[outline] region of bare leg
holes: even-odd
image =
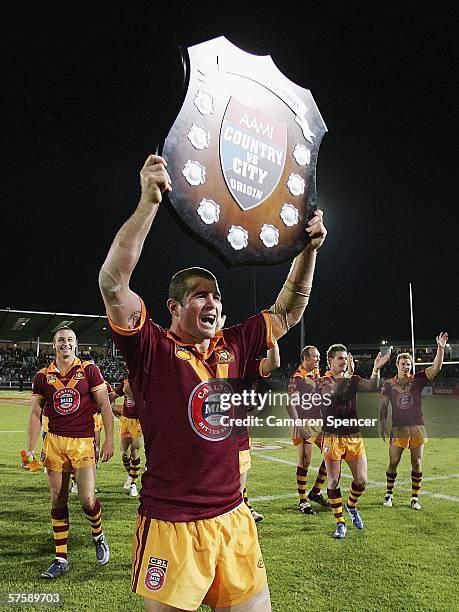
[[[266,587],[250,599],[240,604],[223,608],[215,608],[215,612],[263,612],[271,612],[272,608],[271,607],[270,596],[267,584]]]

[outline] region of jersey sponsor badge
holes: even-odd
[[[77,389],[68,388],[64,388],[59,390],[54,393],[53,398],[53,403],[55,411],[59,414],[64,416],[73,413],[77,411],[80,405],[80,394]]]
[[[190,395],[188,407],[188,412],[190,424],[197,435],[206,440],[214,442],[223,440],[229,437],[233,428],[227,421],[231,415],[230,411],[222,408],[221,403],[221,398],[222,394],[233,395],[233,390],[231,386],[227,381],[217,380],[203,382],[196,386]]]
[[[406,410],[412,407],[413,403],[413,396],[410,392],[406,392],[404,393],[400,393],[398,396],[397,401],[397,405],[400,410]]]
[[[150,557],[147,568],[145,576],[145,585],[147,589],[154,592],[160,590],[164,585],[166,578],[167,569],[168,561],[154,557]]]

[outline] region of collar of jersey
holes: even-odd
[[[57,367],[55,361],[53,360],[46,370],[46,373],[52,373],[56,372],[60,374],[60,372]],[[71,366],[69,369],[67,373],[71,371],[75,366],[81,366],[81,360],[77,357],[76,356]]]
[[[225,343],[222,331],[217,331],[215,335],[211,340],[208,349],[206,353],[200,353],[195,349],[196,345],[188,343],[181,341],[179,337],[169,330],[166,331],[166,336],[173,341],[177,345],[189,348],[194,354],[198,354],[202,359],[206,359],[213,353],[216,348],[224,345]]]

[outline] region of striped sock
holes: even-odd
[[[357,485],[353,480],[350,490],[347,504],[349,508],[355,508],[360,497],[364,491],[366,486],[362,486],[364,487]]]
[[[133,484],[135,484],[139,475],[140,467],[140,458],[136,458],[138,459],[131,459],[130,462],[130,467],[129,474],[131,478]]]
[[[320,465],[318,474],[314,485],[312,489],[311,488],[311,492],[317,495],[320,494],[321,490],[324,485],[327,475],[326,469],[324,461],[322,461],[321,465]]]
[[[307,501],[306,490],[307,474],[308,470],[302,467],[297,466],[296,471],[297,487],[299,498],[299,503]]]
[[[71,479],[72,483],[76,483],[76,479],[75,474],[74,472],[71,472]]]
[[[122,455],[122,459],[124,467],[128,474],[130,473],[130,469],[131,461],[130,456],[128,456]]]
[[[51,516],[53,531],[56,556],[64,559],[68,559],[68,544],[69,522],[68,506],[61,508],[51,508]]]
[[[332,509],[336,523],[344,523],[345,521],[343,515],[343,505],[341,493],[340,488],[334,489],[327,489],[327,494],[329,499],[330,505]]]
[[[246,486],[244,486],[243,493],[242,492],[243,498],[243,500],[247,507],[251,510],[252,508],[251,503],[248,497],[247,490]]]
[[[397,475],[397,473],[391,473],[387,471],[386,472],[387,485],[386,492],[386,496],[392,496],[395,482]]]
[[[101,509],[99,500],[96,497],[96,500],[93,509],[89,511],[84,508],[83,509],[86,516],[91,525],[92,534],[93,538],[97,538],[102,534],[101,519]]]
[[[413,471],[411,472],[412,486],[412,497],[418,498],[421,487],[422,476],[422,472],[417,472]]]

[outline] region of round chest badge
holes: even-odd
[[[61,415],[67,415],[75,412],[79,408],[80,404],[80,396],[79,392],[75,389],[69,388],[65,388],[59,390],[54,393],[53,400],[54,408],[57,413]]]
[[[405,410],[411,408],[413,403],[413,397],[411,393],[400,393],[398,397],[398,408],[401,410]]]
[[[145,586],[151,591],[156,591],[162,588],[165,580],[165,573],[163,569],[155,566],[156,567],[150,567],[147,571],[145,577]]]
[[[216,380],[201,383],[195,387],[190,396],[188,408],[188,412],[190,423],[193,429],[201,438],[211,441],[220,441],[226,439],[231,433],[232,427],[228,421],[232,413],[230,409],[230,402],[233,392],[231,385],[225,381],[220,381]]]

